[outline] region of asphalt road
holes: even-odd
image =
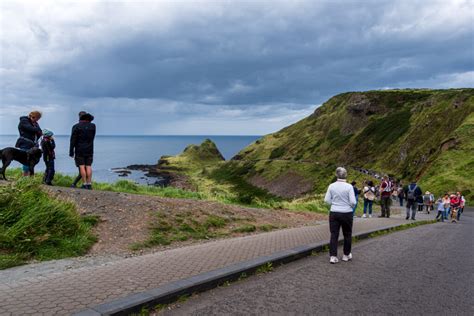
[[[196,296],[161,313],[168,315],[339,315],[347,314],[368,315],[474,315],[474,211],[466,211],[460,223],[440,223],[422,226],[362,241],[353,245],[353,261],[348,263],[342,262],[335,265],[329,265],[327,253],[306,258],[275,269],[271,273],[261,274]]]

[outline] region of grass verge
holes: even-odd
[[[25,178],[0,186],[0,270],[23,264],[30,260],[48,260],[83,255],[92,246],[96,239],[91,232],[91,227],[99,220],[95,217],[82,217],[77,213],[74,204],[52,198],[42,191],[38,180]]]

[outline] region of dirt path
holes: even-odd
[[[93,191],[60,187],[47,187],[53,195],[62,199],[74,202],[77,206],[80,213],[98,215],[101,219],[99,224],[95,227],[94,232],[98,237],[98,241],[89,252],[90,255],[134,255],[172,248],[181,247],[186,245],[205,242],[201,240],[192,240],[174,243],[168,246],[158,246],[151,249],[134,252],[129,249],[130,245],[136,242],[143,242],[149,235],[149,226],[156,213],[176,215],[177,214],[207,214],[221,216],[230,216],[249,220],[256,225],[273,225],[279,227],[295,227],[313,224],[318,221],[327,219],[325,215],[316,213],[249,208],[233,205],[228,205],[216,202],[197,200],[164,198],[153,196],[91,190]],[[239,236],[246,233],[239,233],[230,236]]]

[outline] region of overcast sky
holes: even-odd
[[[79,110],[86,110],[95,115],[99,134],[239,135],[261,135],[276,131],[309,115],[322,103],[339,92],[410,87],[445,88],[474,86],[474,1],[467,0],[351,1],[216,1],[36,1],[5,1],[0,2],[1,18],[1,67],[0,134],[16,134],[19,116],[38,108],[44,115],[39,124],[60,134],[68,134]]]

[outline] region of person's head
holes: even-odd
[[[366,183],[371,187],[373,187],[374,186],[373,181],[370,180]]]
[[[80,115],[80,120],[83,121],[92,122],[94,120],[94,116],[89,113],[84,113],[81,117]]]
[[[80,111],[78,114],[79,119],[81,119],[81,117],[87,113],[86,111]]]
[[[42,132],[44,137],[51,137],[55,134],[53,132],[47,129],[43,129],[43,131]]]
[[[356,184],[356,181],[352,181],[351,184],[353,186],[357,185]]]
[[[425,195],[429,195],[430,193],[431,192],[427,191],[426,190]]]
[[[439,203],[443,202],[442,201],[442,198],[441,197],[436,201]]]
[[[389,179],[387,175],[384,175],[383,178],[384,181],[387,181]]]
[[[450,197],[449,196],[449,194],[447,193],[443,196],[446,198]]]
[[[336,175],[337,179],[345,179],[343,180],[347,179],[347,171],[346,169],[342,167],[338,167],[336,170]]]
[[[461,192],[458,191],[457,194],[459,196],[461,196]]]
[[[30,120],[36,123],[42,116],[42,113],[38,111],[33,111],[31,112],[30,112],[28,117],[29,117]]]

